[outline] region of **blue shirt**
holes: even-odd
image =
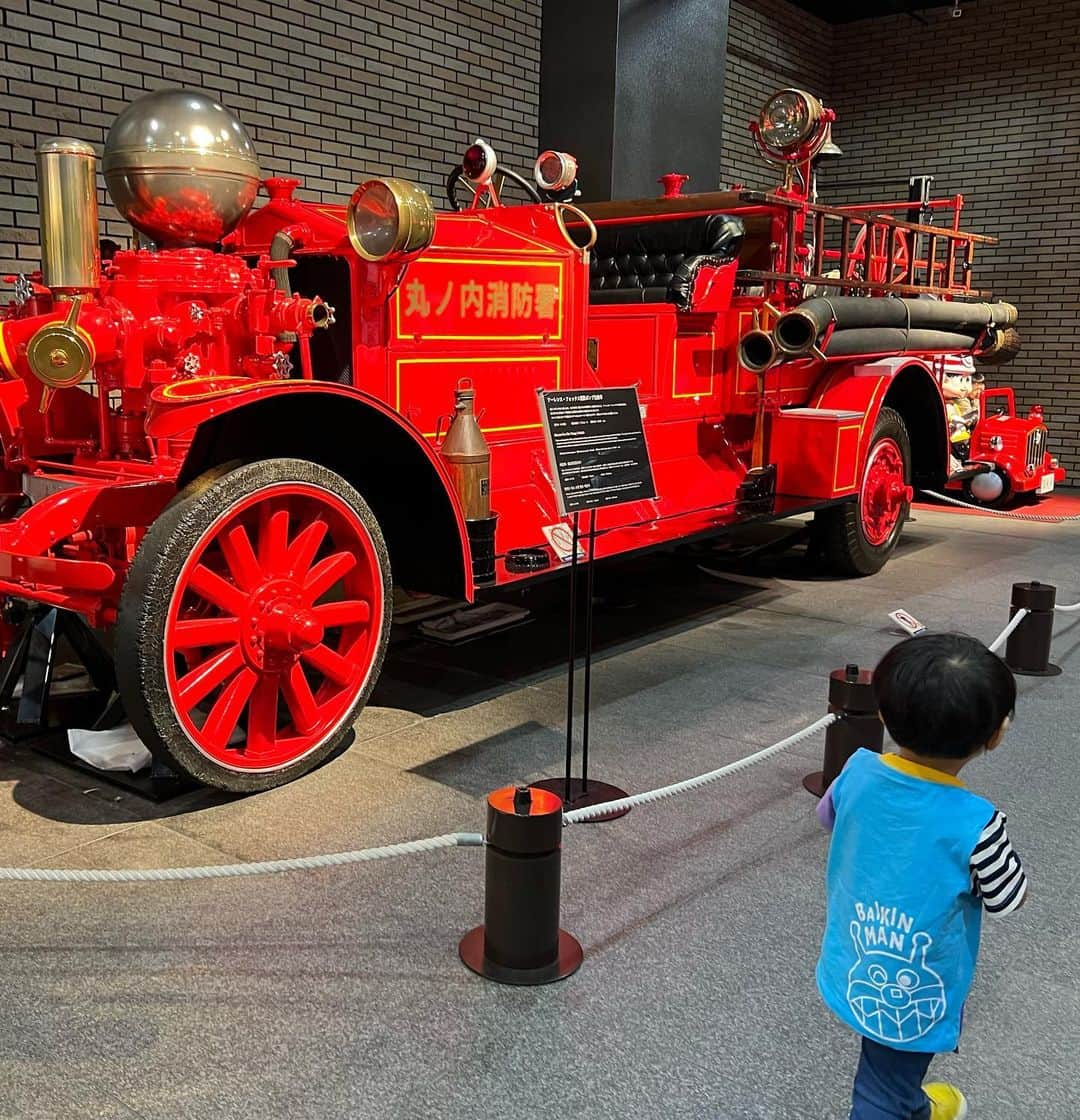
[[[832,1011],[856,1032],[894,1049],[933,1053],[954,1050],[960,1034],[961,1012],[973,978],[981,931],[982,904],[972,885],[971,856],[995,810],[991,803],[965,789],[956,778],[893,755],[879,755],[863,748],[854,754],[830,789],[835,821],[827,868],[827,921],[816,977],[821,995]]]

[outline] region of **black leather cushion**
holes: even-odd
[[[743,223],[737,217],[721,214],[704,214],[667,220],[600,225],[590,261],[590,303],[673,302],[685,309],[689,304],[697,271],[702,265],[727,263],[738,255],[744,232]]]
[[[590,289],[589,302],[593,304],[640,303],[667,302],[672,298],[668,287],[651,287],[647,288],[633,287]]]

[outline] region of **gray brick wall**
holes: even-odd
[[[952,19],[948,8],[920,12],[924,23],[903,15],[830,27],[782,0],[732,0],[726,80],[724,177],[754,187],[770,186],[777,180],[756,156],[745,126],[772,90],[792,83],[821,95],[839,113],[835,135],[846,156],[822,175],[823,200],[840,202],[904,196],[909,173],[935,174],[935,195],[965,194],[964,227],[1000,237],[1001,245],[978,252],[976,282],[1020,306],[1024,350],[1013,363],[986,369],[990,383],[1015,386],[1022,409],[1040,400],[1047,410],[1053,447],[1075,482],[1080,481],[1080,374],[1072,344],[1080,311],[1080,225],[1080,120],[1073,105],[1080,82],[1080,3],[1074,0],[964,0],[962,19]]]
[[[101,145],[110,122],[129,100],[147,89],[182,83],[210,90],[239,112],[252,133],[266,174],[296,174],[305,180],[306,197],[340,201],[366,175],[392,173],[412,177],[439,197],[446,169],[475,133],[486,135],[510,167],[527,168],[535,157],[541,0],[336,0],[331,8],[306,0],[55,0],[0,0],[0,273],[33,270],[39,257],[32,149],[44,138],[64,132]],[[1047,406],[1055,441],[1073,476],[1080,476],[1080,376],[1070,346],[1080,305],[1080,277],[1070,258],[1080,253],[1080,229],[1074,221],[1080,177],[1080,130],[1070,93],[1080,82],[1080,5],[1074,0],[965,0],[963,19],[952,20],[946,10],[924,12],[925,25],[903,16],[832,27],[781,0],[732,0],[721,180],[765,188],[776,180],[754,152],[746,125],[772,90],[793,83],[818,92],[841,114],[836,136],[848,157],[823,180],[881,180],[920,171],[936,174],[938,193],[965,192],[969,227],[1000,235],[1002,246],[981,254],[980,281],[1021,305],[1025,349],[1018,361],[992,371],[995,382],[1015,385],[1024,407],[1039,398]],[[103,192],[103,233],[125,239],[129,228],[107,207]]]
[[[446,171],[476,134],[489,139],[507,166],[527,171],[536,155],[541,0],[335,0],[332,5],[303,0],[54,0],[0,0],[0,273],[33,270],[39,260],[33,151],[42,139],[65,133],[101,145],[112,120],[131,99],[148,89],[180,85],[208,90],[238,112],[253,136],[264,174],[295,174],[305,181],[302,197],[342,202],[362,178],[379,174],[403,175],[421,183],[440,202]],[[126,240],[131,230],[106,203],[102,189],[103,234]]]
[[[904,16],[859,22],[836,28],[831,95],[840,118],[836,137],[848,157],[841,164],[844,177],[887,178],[919,171],[936,175],[935,194],[965,193],[964,226],[1000,237],[1000,245],[977,253],[976,282],[1020,306],[1024,350],[1013,363],[987,370],[988,381],[1015,387],[1022,407],[1040,400],[1046,408],[1053,446],[1076,484],[1080,479],[1080,371],[1075,354],[1076,321],[1080,315],[1080,227],[1075,219],[1080,200],[1080,118],[1074,104],[1080,77],[1080,4],[1073,0],[964,0],[962,19],[951,19],[948,9],[923,12],[925,25]]]
[[[730,9],[723,118],[723,151],[721,163],[721,185],[737,183],[759,190],[777,185],[778,173],[760,158],[747,127],[773,92],[788,85],[806,89],[825,99],[828,91],[832,26],[782,0],[732,0]]]

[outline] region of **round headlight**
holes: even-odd
[[[544,152],[538,157],[534,166],[534,179],[539,187],[547,191],[560,191],[570,188],[577,176],[578,166],[575,158],[567,153],[550,150]]]
[[[822,104],[812,94],[796,89],[785,89],[773,95],[761,111],[758,122],[762,141],[769,150],[781,156],[793,152],[812,137],[823,112]]]
[[[478,185],[482,185],[488,182],[495,172],[497,164],[494,149],[479,137],[466,151],[462,160],[462,169],[466,178]]]
[[[386,178],[371,180],[360,185],[353,194],[347,208],[347,231],[354,250],[366,261],[380,261],[392,257],[411,256],[427,248],[433,239],[435,221],[434,210],[429,196],[419,187],[405,180]]]

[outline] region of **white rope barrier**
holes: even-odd
[[[179,881],[200,879],[229,878],[303,870],[311,870],[377,860],[453,847],[483,847],[484,841],[482,834],[459,832],[383,846],[321,855],[236,864],[170,868],[105,870],[101,869],[70,869],[0,868],[0,880],[59,882],[110,882],[117,883]]]
[[[614,813],[670,797],[696,789],[754,765],[810,737],[838,721],[840,717],[835,714],[828,714],[802,730],[782,740],[741,759],[701,775],[641,793],[602,803],[573,810],[563,815],[565,824],[583,823]]]
[[[1017,628],[1026,616],[1031,612],[1026,608],[1020,608],[997,638],[988,646],[990,653],[998,653],[1005,644],[1010,636]]]
[[[234,864],[142,869],[73,869],[0,867],[0,881],[126,883],[231,878],[342,866],[455,847],[483,847],[486,841],[480,833],[456,832],[433,837],[377,847],[311,856]],[[573,810],[564,814],[564,825],[583,823],[695,790],[755,765],[809,738],[837,722],[842,717],[832,712],[782,740],[749,755],[711,771],[658,788],[606,802]],[[989,647],[990,652],[998,653],[1029,612],[1021,607]],[[1080,612],[1079,603],[1054,607],[1058,612]]]
[[[932,490],[921,490],[920,493],[951,505],[974,510],[994,516],[1038,523],[1060,524],[1065,522],[1080,521],[1080,514],[1072,515],[1031,514],[1027,513],[1003,510],[997,510],[951,497]]]

